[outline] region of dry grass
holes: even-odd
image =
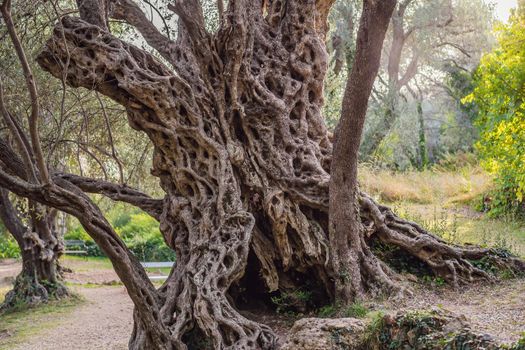
[[[6,286],[4,287],[0,287],[0,303],[3,302],[8,291],[10,291],[12,287],[10,286]]]
[[[375,170],[365,167],[360,167],[359,172],[359,176],[361,187],[364,191],[378,197],[383,201],[388,202],[408,201],[413,203],[428,204],[439,202],[447,203],[466,203],[476,198],[490,189],[493,184],[489,175],[478,167],[468,167],[456,172],[436,171],[426,170],[422,172],[411,171],[407,172],[397,173],[386,170]]]
[[[375,170],[365,167],[360,168],[359,178],[362,189],[375,197],[391,206],[397,214],[410,220],[417,222],[431,231],[455,243],[472,243],[484,246],[493,246],[507,249],[521,256],[525,256],[525,222],[514,218],[490,218],[484,213],[476,212],[473,208],[474,201],[492,189],[492,183],[490,175],[477,167],[470,166],[455,171],[437,170],[415,171],[399,173],[383,170]]]

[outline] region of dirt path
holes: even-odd
[[[56,325],[29,338],[14,349],[19,350],[53,350],[58,349],[85,350],[102,349],[106,350],[125,349],[132,330],[132,303],[123,286],[103,286],[118,279],[113,271],[106,267],[98,266],[93,270],[93,262],[74,261],[65,264],[69,267],[73,267],[75,272],[66,276],[69,281],[80,284],[72,288],[86,299],[86,303],[76,307],[71,313],[50,316],[56,318]],[[474,332],[490,335],[500,341],[509,343],[517,340],[525,330],[525,279],[515,279],[500,282],[496,284],[482,284],[474,285],[459,291],[455,291],[445,286],[430,289],[428,285],[413,284],[413,296],[397,302],[389,301],[371,304],[371,309],[395,311],[400,310],[437,308],[447,310],[459,316],[464,315]],[[9,276],[17,273],[16,261],[8,264],[0,264],[1,271],[9,271]],[[287,326],[281,325],[281,335],[286,334],[290,321]],[[275,323],[273,318],[264,322]],[[99,285],[93,288],[93,283]]]
[[[0,260],[0,288],[10,286],[13,282],[16,275],[20,272],[21,268],[21,264],[17,260],[11,259],[7,259],[5,260]]]
[[[127,343],[132,330],[132,303],[123,287],[119,286],[113,287],[79,288],[75,290],[84,297],[87,302],[66,315],[58,321],[56,328],[47,330],[15,348],[15,350],[54,350],[58,349],[85,350],[108,350],[127,349]]]

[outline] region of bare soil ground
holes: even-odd
[[[86,288],[75,288],[87,301],[70,313],[61,316],[57,323],[57,327],[38,334],[13,349],[15,350],[50,350],[61,349],[90,350],[94,349],[107,350],[127,349],[127,343],[132,330],[132,303],[123,286],[108,287]]]
[[[14,347],[8,344],[5,349],[22,350],[53,350],[57,349],[80,350],[108,350],[127,349],[127,343],[132,330],[132,315],[133,305],[124,287],[120,285],[118,277],[107,262],[103,264],[96,261],[77,259],[65,261],[64,266],[73,270],[73,273],[66,273],[66,279],[71,289],[85,299],[83,303],[73,308],[71,312],[64,312],[50,313],[48,317],[53,317],[53,322],[51,327],[47,324],[43,325],[45,329],[40,331],[38,322],[45,320],[37,320],[33,331]],[[0,263],[0,280],[13,280],[20,269],[19,262],[12,260]],[[8,336],[17,336],[16,331],[5,331],[3,336],[0,328],[0,350],[4,348],[3,341],[8,342]],[[28,322],[35,321],[28,318]]]
[[[6,259],[4,260],[0,260],[0,288],[8,287],[13,283],[15,276],[19,273],[21,269],[21,265],[16,260],[12,259]]]
[[[108,265],[98,265],[96,270],[91,269],[94,262],[78,260],[66,261],[66,267],[73,268],[75,272],[67,275],[67,280],[74,283],[73,289],[87,300],[68,314],[48,315],[57,318],[53,327],[41,332],[37,332],[26,338],[14,349],[21,350],[73,349],[77,350],[108,349],[125,349],[132,329],[132,303],[122,285],[111,286],[118,278]],[[501,281],[497,284],[478,284],[460,291],[455,291],[446,286],[438,287],[416,284],[412,286],[414,295],[401,301],[390,301],[378,302],[368,305],[373,309],[391,311],[414,309],[442,308],[458,315],[464,315],[474,331],[489,334],[500,341],[509,342],[516,341],[525,330],[525,279]],[[284,316],[278,319],[259,315],[258,319],[275,327],[280,336],[284,337],[293,320],[286,320]],[[6,271],[16,274],[18,262],[12,262],[0,264],[1,277],[8,277]],[[0,350],[2,347],[2,339],[0,335]]]

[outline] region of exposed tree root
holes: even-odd
[[[166,195],[163,201],[149,201],[166,243],[177,252],[177,264],[161,290],[155,290],[136,262],[102,216],[82,193],[74,193],[74,178],[53,179],[58,187],[46,190],[44,201],[77,215],[86,229],[107,252],[137,307],[130,349],[187,349],[192,339],[199,339],[215,349],[273,349],[276,337],[269,328],[243,317],[230,296],[267,295],[309,289],[324,304],[334,299],[337,280],[352,279],[350,298],[359,298],[368,293],[398,294],[402,291],[395,272],[374,255],[368,244],[374,239],[397,246],[425,263],[436,273],[454,286],[480,278],[491,279],[489,274],[472,264],[471,260],[489,257],[502,266],[518,271],[525,267],[517,259],[496,257],[490,250],[452,246],[413,223],[401,219],[363,193],[355,211],[362,217],[362,229],[350,233],[346,243],[352,247],[351,266],[343,264],[334,268],[328,226],[328,188],[332,155],[332,145],[321,114],[323,99],[323,81],[328,59],[323,41],[326,11],[333,1],[270,1],[269,8],[232,0],[217,33],[206,33],[197,1],[177,1],[173,8],[180,18],[179,38],[175,44],[153,28],[132,2],[121,0],[119,4],[125,8],[117,14],[144,32],[144,36],[175,69],[176,73],[148,53],[115,37],[97,23],[89,23],[77,18],[64,16],[38,59],[39,64],[50,73],[74,86],[97,90],[125,106],[131,126],[146,133],[154,144],[153,175],[157,176]],[[103,188],[113,198],[122,197],[122,193],[108,185]],[[138,198],[136,192],[126,191],[125,196]],[[88,186],[94,191],[101,186]]]
[[[28,306],[34,306],[55,299],[61,299],[70,295],[68,289],[60,282],[43,284],[36,280],[32,276],[28,276],[21,273],[16,279],[12,290],[9,291],[6,295],[4,301],[0,306],[0,313],[23,305]]]
[[[368,237],[376,236],[381,242],[395,246],[426,263],[433,272],[450,284],[455,287],[472,282],[478,279],[494,280],[496,276],[485,270],[475,266],[473,262],[484,259],[498,270],[502,271],[507,270],[516,274],[523,274],[525,270],[525,264],[522,260],[507,254],[503,254],[494,249],[486,249],[474,246],[458,246],[449,243],[427,231],[415,223],[404,220],[395,215],[390,208],[378,204],[362,192],[361,197],[362,215]]]

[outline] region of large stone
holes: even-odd
[[[360,320],[352,318],[339,318],[335,319],[313,318],[304,318],[295,322],[291,330],[288,338],[281,350],[355,350],[360,349],[363,335],[365,328],[365,324]]]

